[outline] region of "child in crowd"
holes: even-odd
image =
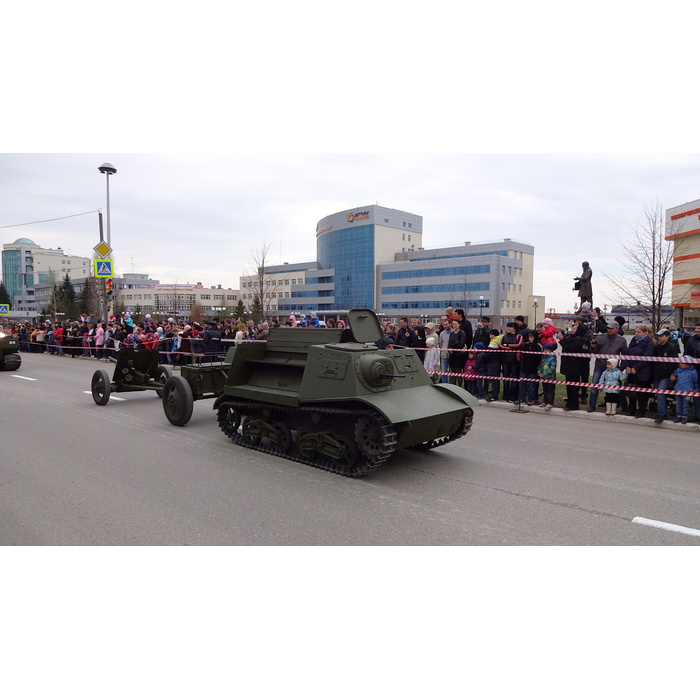
[[[698,374],[695,368],[690,362],[693,358],[686,355],[681,358],[679,366],[670,377],[672,381],[675,380],[674,390],[688,392],[693,391],[697,392],[699,385]],[[692,397],[676,395],[676,416],[673,423],[679,423],[686,424],[688,419],[690,399]],[[697,403],[698,399],[696,396],[695,400]]]
[[[625,378],[625,374],[618,368],[619,361],[616,359],[609,359],[606,363],[606,369],[602,372],[599,382],[601,384],[621,387]],[[617,407],[620,389],[607,388],[605,392],[606,415],[615,415],[617,411]]]
[[[544,346],[546,344],[552,344],[556,349],[556,343],[555,336],[557,331],[550,318],[544,318],[542,324],[542,331],[538,330],[540,339],[540,343]]]
[[[556,357],[552,354],[555,347],[552,343],[548,343],[543,346],[543,356],[539,364],[537,373],[540,378],[544,380],[556,380],[557,373],[556,370]],[[543,403],[540,405],[549,411],[553,406],[556,385],[545,381],[543,384]]]
[[[435,348],[435,339],[431,336],[426,339],[426,348],[423,365],[434,383],[439,380],[439,375],[437,374],[440,370],[440,352],[436,346]]]
[[[476,354],[473,350],[468,353],[468,358],[466,362],[464,370],[465,374],[465,389],[474,396],[477,396],[476,375]]]

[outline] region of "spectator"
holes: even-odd
[[[489,333],[490,329],[490,317],[483,317],[478,320],[477,327],[474,333],[474,338],[473,338],[475,346],[477,342],[481,342],[484,347],[488,346],[490,339]]]
[[[652,373],[651,362],[644,360],[625,359],[621,367],[627,375],[626,386],[631,387],[647,388],[651,386]],[[623,354],[627,356],[651,356],[654,351],[654,346],[649,336],[649,327],[645,325],[639,325],[635,330],[635,334],[626,350]],[[649,394],[641,392],[630,391],[628,398],[628,407],[627,416],[644,417],[646,413],[649,399]]]
[[[679,367],[670,378],[675,381],[675,391],[697,392],[699,390],[698,379],[698,374],[694,366],[690,364],[691,357],[686,355],[681,358]],[[678,423],[686,424],[688,421],[690,397],[677,395],[676,398],[676,416],[673,422]]]
[[[531,406],[535,404],[537,399],[539,384],[537,380],[538,376],[538,369],[541,359],[541,355],[543,351],[537,331],[530,330],[527,336],[527,340],[522,347],[523,352],[521,358],[520,378],[531,379],[535,381],[521,381],[519,387],[519,402],[524,403],[527,399],[527,405]]]
[[[438,382],[439,376],[438,374],[440,366],[440,350],[436,347],[435,338],[429,336],[426,340],[426,349],[423,362],[425,368],[434,383]]]
[[[610,359],[606,361],[606,367],[601,374],[599,383],[611,386],[605,390],[605,397],[606,415],[615,415],[617,411],[618,400],[620,395],[620,389],[616,388],[612,388],[613,386],[621,388],[625,375],[618,367],[619,361],[616,359]]]
[[[452,326],[450,321],[447,316],[443,316],[441,322],[441,331],[439,335],[439,341],[441,369],[442,374],[440,378],[440,383],[448,383],[449,361],[450,353],[448,349],[449,347],[449,341],[452,331]]]
[[[591,342],[591,353],[607,355],[620,355],[627,347],[627,340],[619,335],[619,325],[617,321],[612,321],[607,324],[607,329],[605,335],[601,334],[595,337]],[[595,360],[594,371],[592,379],[592,384],[599,384],[602,373],[606,370],[606,359],[600,358]],[[590,393],[588,412],[595,412],[599,394],[599,389],[592,387]]]
[[[579,389],[574,383],[578,383],[583,372],[587,370],[589,359],[562,355],[561,360],[561,373],[565,375],[567,399],[563,410],[570,411],[579,410]],[[563,353],[582,353],[587,351],[588,345],[586,340],[587,328],[581,321],[574,321],[570,331],[561,338],[560,343]]]
[[[552,354],[555,347],[552,343],[548,343],[543,346],[543,355],[538,367],[538,375],[541,379],[546,380],[543,384],[543,401],[541,406],[548,410],[553,407],[556,385],[552,382],[556,380],[557,375],[556,366],[556,357]]]
[[[475,353],[475,367],[477,395],[477,399],[484,399],[485,397],[484,379],[481,377],[488,376],[486,360],[486,353],[484,352],[485,344],[478,340],[475,344],[476,355]]]
[[[671,333],[669,329],[663,328],[657,331],[657,343],[652,350],[655,357],[677,358],[680,354],[678,344],[671,340]],[[652,368],[654,387],[660,390],[664,390],[668,389],[670,382],[670,378],[677,366],[677,364],[670,362],[654,362]],[[666,404],[667,398],[665,394],[659,392],[656,396],[657,409],[655,421],[658,425],[666,419]]]
[[[505,401],[515,403],[518,399],[519,391],[517,382],[507,380],[512,378],[517,379],[520,374],[520,350],[524,343],[523,337],[518,333],[514,322],[510,322],[506,324],[506,332],[502,339],[500,349],[508,351],[503,353],[501,362],[504,381],[503,397]]]
[[[415,342],[416,343],[414,347],[420,361],[423,362],[424,358],[426,342],[426,332],[424,326],[420,324],[420,319],[416,317],[411,319],[411,327],[414,332],[416,337]]]
[[[473,330],[471,322],[465,317],[465,313],[463,309],[459,308],[454,310],[453,319],[459,322],[461,330],[463,330],[465,334],[465,343],[467,348],[471,348],[473,345]]]
[[[476,367],[476,353],[473,351],[469,351],[466,363],[464,369],[464,385],[466,390],[474,396],[477,396]]]
[[[501,373],[501,354],[498,350],[502,339],[499,329],[490,329],[490,339],[488,349],[485,354],[486,358],[487,377],[491,377],[493,379],[487,379],[485,385],[486,391],[488,394],[490,389],[490,395],[487,400],[491,402],[499,400],[500,382],[499,378]]]
[[[406,348],[412,348],[416,346],[416,335],[412,328],[409,325],[408,317],[401,317],[399,320],[399,326],[396,338],[396,343],[399,347]]]
[[[455,313],[455,318],[452,323],[452,332],[449,339],[449,351],[450,349],[449,366],[450,372],[454,375],[463,375],[466,362],[466,352],[461,352],[466,346],[466,335],[457,319]],[[450,383],[462,386],[463,376],[450,376]]]
[[[547,317],[543,319],[543,329],[540,335],[540,342],[543,346],[546,344],[552,344],[556,348],[557,341],[556,341],[555,337],[557,330],[553,324],[551,319]]]

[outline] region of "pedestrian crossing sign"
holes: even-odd
[[[106,278],[113,277],[113,261],[110,259],[94,259],[94,273],[96,278]]]
[[[10,309],[9,308],[9,304],[0,304],[0,316],[8,316],[9,314]]]

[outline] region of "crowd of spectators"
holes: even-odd
[[[628,340],[623,331],[624,317],[607,321],[600,309],[584,302],[575,318],[564,328],[557,329],[550,318],[545,318],[531,330],[522,315],[507,323],[504,331],[490,327],[490,317],[481,316],[474,331],[462,309],[446,308],[438,326],[432,323],[422,324],[419,318],[400,317],[398,327],[386,321],[380,348],[414,348],[434,382],[459,384],[478,398],[491,402],[501,400],[530,406],[538,404],[546,409],[553,408],[558,355],[559,369],[566,384],[565,411],[580,410],[582,404],[590,413],[604,407],[608,415],[620,412],[640,418],[648,414],[650,405],[654,406],[656,423],[666,420],[669,407],[675,407],[675,422],[698,420],[697,397],[691,398],[695,416],[689,416],[686,398],[651,392],[640,392],[631,389],[678,390],[679,375],[692,386],[696,364],[691,361],[700,358],[700,324],[696,325],[694,336],[672,325],[655,331],[647,325],[639,325]],[[600,390],[588,384],[602,384],[602,373],[615,368],[621,374],[620,388],[605,392],[604,401],[599,405]],[[595,355],[612,355],[625,356],[619,364]],[[664,362],[652,362],[643,358],[651,356],[670,359]]]
[[[491,402],[502,401],[553,408],[557,365],[566,382],[565,411],[580,410],[582,403],[590,413],[604,407],[608,416],[620,412],[640,418],[647,415],[651,403],[655,408],[655,420],[660,423],[667,418],[668,407],[675,407],[675,421],[698,420],[698,397],[667,396],[656,392],[624,389],[698,391],[697,361],[700,357],[700,323],[695,326],[693,335],[672,326],[655,330],[646,325],[638,325],[631,336],[624,336],[622,317],[607,321],[600,309],[585,301],[567,328],[556,328],[549,317],[529,329],[522,315],[507,323],[504,331],[490,327],[490,318],[482,315],[475,330],[462,309],[447,307],[438,324],[421,322],[419,318],[400,317],[398,325],[385,321],[377,345],[380,349],[413,348],[434,382],[458,384],[478,398]],[[105,321],[94,321],[85,314],[75,321],[14,324],[11,330],[20,341],[20,352],[48,352],[59,357],[98,358],[115,357],[121,346],[159,350],[159,363],[177,365],[193,361],[194,357],[209,359],[224,357],[228,348],[226,342],[266,341],[270,327],[281,325],[275,315],[261,322],[216,318],[199,323],[170,318],[158,323],[147,314],[143,322],[137,324],[128,313]],[[315,313],[288,316],[285,327],[317,327],[346,328],[344,319],[327,318],[324,324]],[[606,384],[608,380],[619,387],[604,391],[604,401],[599,404],[601,390],[588,384]],[[667,358],[662,362],[649,362],[648,357]],[[621,361],[606,356],[618,356]]]

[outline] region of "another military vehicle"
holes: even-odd
[[[283,457],[348,476],[359,477],[383,464],[396,449],[416,446],[432,448],[462,437],[471,427],[474,407],[479,404],[472,395],[455,385],[433,383],[413,349],[378,350],[376,343],[383,333],[375,314],[369,310],[354,310],[349,313],[350,329],[272,328],[266,343],[241,343],[227,357],[230,366],[223,390],[214,405],[222,431],[237,445]],[[163,398],[165,405],[169,395],[172,407],[184,381],[168,380]]]
[[[0,332],[0,371],[16,371],[21,365],[21,357],[19,353],[19,344],[17,340],[1,331]]]

